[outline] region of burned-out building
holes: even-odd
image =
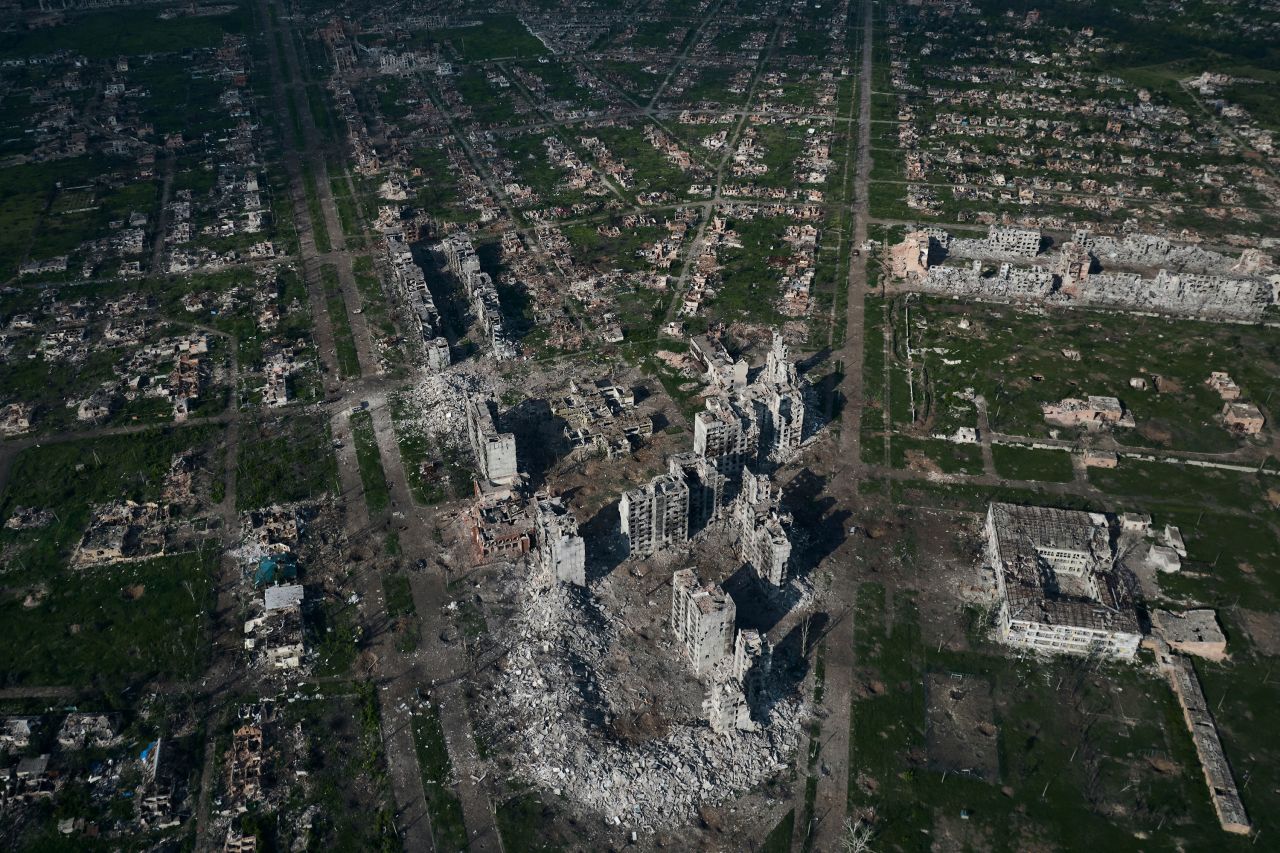
[[[480,491],[486,491],[512,487],[518,478],[515,436],[511,433],[500,433],[496,425],[491,401],[477,396],[467,401],[466,409],[468,434],[481,476]]]
[[[60,748],[68,751],[79,750],[87,748],[100,749],[112,746],[119,741],[115,725],[107,714],[74,712],[67,715],[60,728],[56,738]]]
[[[1039,653],[1093,655],[1132,660],[1142,636],[1129,583],[1118,566],[1110,521],[1106,515],[1053,508],[991,503],[986,518],[987,562],[994,573],[997,597],[997,629],[1002,642]]]
[[[1265,424],[1265,417],[1258,406],[1250,402],[1237,400],[1225,402],[1222,412],[1223,423],[1230,430],[1246,436],[1252,436],[1260,434]]]
[[[534,541],[536,512],[531,513],[529,506],[522,500],[510,495],[497,496],[482,496],[473,502],[465,514],[475,561],[480,562],[502,558],[516,559],[530,552]]]
[[[585,585],[585,541],[579,533],[577,520],[559,497],[544,497],[536,500],[533,519],[538,553],[545,571],[556,581],[575,584],[580,586]]]
[[[1216,724],[1191,661],[1158,642],[1156,655],[1158,666],[1166,676],[1183,712],[1185,723],[1192,737],[1214,809],[1223,830],[1235,834],[1249,834],[1252,828],[1221,741]]]
[[[629,554],[633,556],[649,556],[669,545],[686,541],[689,535],[689,488],[682,475],[664,474],[641,486],[623,493],[619,505],[622,534],[627,538]]]
[[[791,522],[791,515],[782,510],[780,493],[771,483],[768,477],[749,473],[744,476],[743,487],[733,505],[733,522],[735,530],[735,543],[739,557],[752,568],[760,580],[775,587],[782,587],[788,580],[787,570],[792,548],[788,532]]]
[[[92,509],[89,523],[71,559],[71,564],[76,567],[83,567],[146,559],[162,555],[165,550],[168,515],[168,509],[154,502],[138,503],[126,500],[115,503],[96,505]]]

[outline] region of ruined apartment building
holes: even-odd
[[[635,396],[633,390],[602,381],[581,388],[572,381],[568,393],[549,402],[552,415],[565,421],[563,435],[574,451],[599,452],[611,459],[630,452],[653,434],[653,417],[635,412]]]
[[[705,401],[705,409],[697,413],[694,420],[694,453],[708,460],[724,477],[736,482],[740,477],[747,461],[754,459],[758,451],[759,434],[754,424],[733,406],[727,397],[708,397]]]
[[[996,580],[999,637],[1005,643],[1039,653],[1094,655],[1130,661],[1135,655],[1142,635],[1130,590],[1117,569],[1111,526],[1105,515],[1050,508],[991,503],[986,517],[987,558]]]
[[[991,225],[989,229],[986,244],[990,251],[999,253],[1031,258],[1039,253],[1042,236],[1038,230]]]
[[[497,289],[490,275],[483,271],[469,235],[461,231],[453,234],[443,240],[438,247],[445,259],[449,269],[462,285],[472,313],[489,341],[495,359],[513,358],[517,352],[506,331]]]
[[[684,648],[699,676],[709,675],[713,667],[730,656],[735,627],[736,609],[734,601],[718,583],[701,583],[693,569],[675,571],[672,581],[673,592],[671,622],[676,639]]]
[[[668,457],[669,474],[683,479],[689,491],[688,518],[689,537],[693,536],[719,517],[724,502],[727,478],[717,470],[709,460],[692,452],[684,452]]]
[[[559,497],[537,499],[534,520],[538,552],[544,569],[555,581],[574,584],[581,586],[585,585],[585,543],[579,532],[577,520]]]
[[[780,495],[766,476],[748,474],[744,477],[743,488],[734,504],[734,522],[736,529],[736,544],[739,557],[752,568],[760,580],[775,587],[782,587],[788,580],[787,568],[790,561],[792,547],[788,533],[791,521],[791,516],[781,510]]]
[[[689,534],[689,489],[682,476],[667,474],[656,477],[645,485],[623,493],[619,505],[622,533],[627,538],[629,555],[641,557],[649,556],[670,545],[686,541]]]
[[[441,317],[427,284],[423,272],[414,259],[410,247],[401,233],[385,235],[386,254],[394,284],[418,324],[428,368],[432,370],[442,370],[450,365],[450,354],[448,342],[442,335]]]
[[[735,730],[756,730],[758,725],[752,717],[752,710],[759,706],[765,693],[772,660],[772,651],[767,640],[755,629],[737,631],[732,656],[720,660],[713,666],[707,679],[702,711],[712,730],[719,734],[725,734]]]
[[[1068,307],[1081,306],[1156,313],[1218,321],[1259,321],[1276,299],[1277,284],[1267,279],[1231,277],[1159,270],[1153,278],[1126,271],[1092,273],[1065,279],[1052,270],[1039,267],[1021,267],[1003,262],[994,274],[985,274],[982,260],[975,259],[965,266],[932,266],[923,277],[908,281],[909,289],[942,296],[1008,304],[1032,304]]]
[[[510,487],[517,479],[517,460],[515,439],[512,433],[499,433],[495,424],[491,401],[480,397],[474,397],[468,401],[466,411],[469,438],[484,482],[481,487]]]

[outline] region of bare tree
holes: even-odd
[[[873,825],[868,821],[860,819],[855,822],[852,818],[846,818],[844,822],[840,841],[841,849],[847,853],[872,853],[871,843],[874,833]]]

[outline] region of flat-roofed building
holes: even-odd
[[[991,503],[986,519],[987,559],[995,574],[998,600],[998,631],[1002,642],[1048,654],[1096,654],[1119,659],[1133,659],[1141,639],[1141,632],[1128,581],[1117,567],[1110,520],[1105,515],[1052,508]]]

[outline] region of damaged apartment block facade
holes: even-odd
[[[736,606],[732,598],[719,584],[701,582],[692,568],[675,572],[672,581],[671,625],[676,638],[705,687],[703,712],[712,730],[722,734],[738,729],[751,730],[757,726],[752,719],[752,708],[758,705],[769,671],[771,652],[768,642],[755,630],[735,630]]]

